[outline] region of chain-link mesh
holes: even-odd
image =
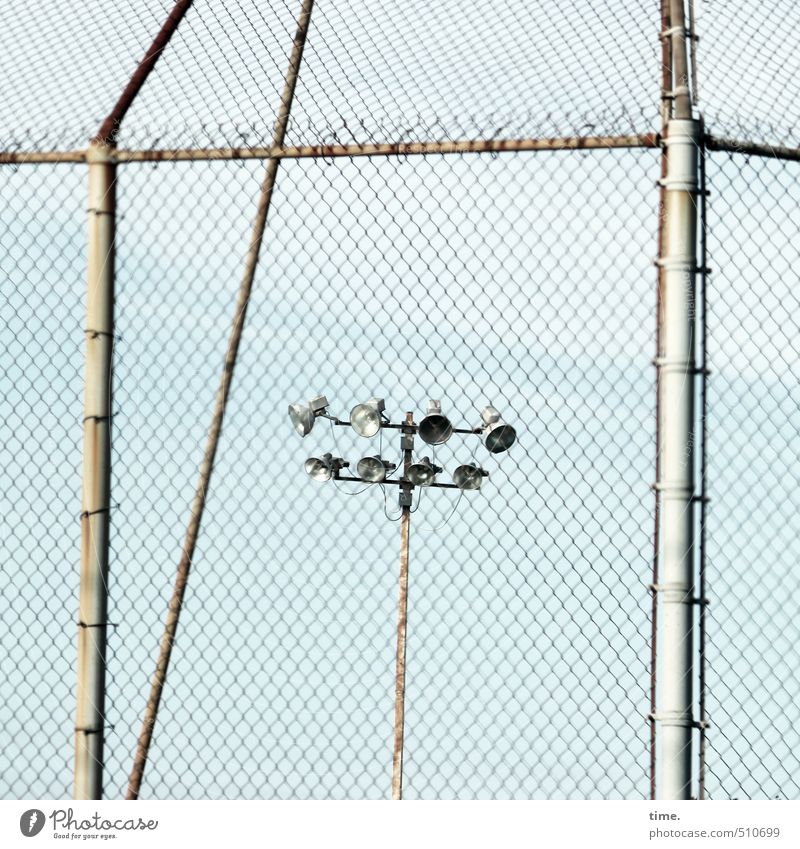
[[[19,798],[67,795],[71,782],[75,695],[75,631],[80,553],[80,477],[85,278],[85,168],[63,166],[0,168],[0,326],[0,409],[0,475],[0,596],[3,608],[0,635],[0,668],[4,684],[0,710],[0,796]]]
[[[197,550],[142,793],[159,798],[384,798],[390,790],[399,535],[396,492],[312,483],[301,470],[306,457],[330,450],[355,462],[367,453],[400,459],[396,431],[368,441],[319,421],[305,442],[290,431],[285,405],[325,391],[339,416],[370,396],[383,395],[394,421],[437,397],[457,424],[474,426],[481,405],[493,402],[520,433],[511,453],[490,458],[476,436],[456,436],[432,458],[448,471],[471,459],[491,472],[480,492],[423,491],[412,516],[404,795],[408,798],[640,798],[649,792],[650,590],[653,541],[655,295],[659,153],[643,150],[286,161],[281,164]],[[708,400],[706,706],[709,720],[706,789],[710,797],[800,797],[796,604],[797,509],[797,165],[715,153],[709,156]],[[113,439],[106,796],[124,795],[191,504],[265,165],[253,161],[119,165]],[[61,165],[0,169],[1,350],[3,676],[0,795],[68,796],[72,778],[84,336],[86,167]],[[358,4],[316,0],[285,141],[289,145],[636,134],[659,130],[660,18],[657,3],[477,4]],[[122,123],[120,147],[149,148],[270,145],[300,4],[196,1],[181,22]],[[83,148],[107,115],[174,4],[127,0],[113,9],[13,2],[0,29],[0,148],[4,152]],[[701,107],[710,134],[772,144],[797,145],[796,63],[791,3],[759,10],[715,3],[699,6],[694,46]]]
[[[465,6],[452,0],[436,6],[395,2],[381,4],[380,13],[368,2],[316,0],[287,142],[309,144],[648,132],[657,128],[658,11],[656,2],[623,6],[610,1],[575,0],[543,10],[519,0]],[[246,0],[222,3],[195,0],[137,99],[120,133],[120,144],[129,148],[269,145],[300,2]],[[0,34],[0,72],[7,83],[0,94],[0,112],[4,113],[3,149],[35,150],[80,147],[94,134],[173,4],[127,0],[109,13],[89,4],[69,5],[61,0],[32,5],[14,1],[9,14],[15,22]],[[459,22],[459,39],[450,37],[454,20]]]
[[[68,3],[61,0],[45,0],[34,4],[19,0],[9,0],[3,7],[0,31],[0,75],[4,81],[0,91],[0,144],[3,151],[40,151],[82,148],[95,133],[172,7],[172,0],[126,0],[112,4]]]
[[[324,390],[342,413],[372,394],[383,394],[396,421],[407,408],[422,413],[428,397],[440,397],[454,419],[474,425],[479,402],[491,401],[519,426],[520,444],[497,464],[480,494],[425,493],[412,519],[406,796],[417,797],[641,795],[646,768],[647,592],[650,528],[652,282],[655,153],[613,153],[284,163],[279,179],[171,674],[145,784],[148,796],[384,797],[390,777],[398,533],[395,493],[386,504],[379,487],[356,495],[310,482],[301,469],[307,455],[334,449],[354,462],[378,445],[320,424],[303,443],[287,426],[285,403]],[[171,576],[177,560],[240,271],[262,165],[126,167],[120,177],[120,202],[128,211],[119,232],[114,491],[124,495],[114,519],[115,634],[111,696],[116,732],[110,796],[124,789]],[[435,459],[447,468],[485,454],[476,437],[438,448]],[[177,187],[209,187],[189,215]],[[584,189],[605,179],[620,185],[614,202]],[[382,452],[396,461],[399,447],[386,431]]]
[[[729,138],[796,147],[800,144],[800,56],[796,34],[800,25],[800,7],[791,0],[780,0],[767,6],[740,2],[711,2],[698,4],[698,22],[700,41],[697,49],[700,102],[710,131]]]
[[[707,690],[709,718],[711,722],[708,785],[712,798],[797,798],[800,793],[800,678],[798,674],[799,612],[797,562],[800,551],[798,433],[800,429],[800,345],[798,341],[798,268],[800,264],[798,213],[800,165],[717,153],[709,157],[709,253],[713,272],[709,279],[708,310],[709,344],[708,459],[709,504],[707,530],[709,587],[710,591]]]

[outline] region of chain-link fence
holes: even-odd
[[[456,425],[474,427],[486,402],[498,407],[520,437],[510,452],[490,458],[476,436],[456,435],[432,456],[449,474],[459,463],[477,461],[490,472],[480,491],[418,490],[411,517],[404,794],[406,798],[646,798],[649,794],[656,427],[655,375],[659,204],[659,4],[572,3],[540,8],[509,0],[499,5],[387,6],[375,11],[326,2],[315,6],[284,145],[330,146],[280,163],[189,584],[141,792],[149,798],[386,798],[391,782],[399,533],[396,494],[386,487],[314,482],[302,472],[305,458],[328,451],[354,462],[370,453],[400,460],[398,431],[384,430],[370,442],[320,419],[304,441],[291,432],[285,406],[324,391],[339,417],[370,396],[383,396],[393,422],[437,397]],[[165,160],[213,147],[224,161],[124,162],[117,165],[116,274],[105,796],[124,796],[189,516],[266,163],[227,150],[269,147],[299,9],[280,3],[197,3],[190,7],[121,125],[118,148]],[[706,154],[708,265],[704,313],[708,333],[705,704],[708,717],[705,789],[710,798],[799,797],[797,555],[798,399],[797,287],[798,163],[751,157],[731,146]],[[1,164],[2,469],[3,710],[0,794],[11,797],[71,794],[80,534],[86,262],[86,164],[74,164]],[[22,157],[86,147],[173,5],[130,1],[94,26],[90,7],[55,17],[13,8],[17,24],[1,36],[9,69],[2,151]],[[709,139],[795,145],[793,105],[777,82],[796,59],[789,39],[748,52],[750,88],[731,100],[726,65],[737,37],[717,3],[696,15],[703,36],[696,62]],[[545,140],[557,147],[607,146],[613,149],[343,156],[331,146],[416,142]],[[25,64],[34,38],[53,47]],[[765,29],[778,27],[776,13],[761,12]]]
[[[59,165],[24,169],[0,168],[0,224],[2,291],[2,369],[0,373],[0,402],[3,411],[0,450],[2,521],[0,574],[3,610],[2,653],[3,696],[0,769],[4,796],[26,797],[62,796],[69,791],[75,704],[75,635],[80,553],[81,419],[85,285],[84,200],[85,166]]]
[[[798,631],[797,523],[800,414],[800,345],[798,341],[798,265],[800,246],[798,164],[715,153],[709,159],[709,251],[713,274],[709,275],[708,310],[709,351],[708,454],[709,509],[707,526],[709,583],[712,590],[708,648],[708,692],[710,720],[709,790],[714,798],[797,798],[800,793],[800,739],[798,735],[798,666],[796,662]]]

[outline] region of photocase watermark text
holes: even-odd
[[[109,819],[96,812],[91,817],[79,819],[75,817],[73,808],[55,810],[49,815],[54,833],[54,838],[71,839],[90,839],[94,838],[109,839],[116,837],[116,832],[139,831],[152,831],[158,828],[158,820],[145,820],[140,817]]]

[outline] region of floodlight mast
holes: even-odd
[[[402,800],[402,778],[403,772],[406,651],[409,556],[410,528],[410,516],[413,485],[409,483],[401,486],[400,495],[401,512],[400,527],[400,562],[395,687],[395,708],[392,788],[392,800]],[[412,460],[414,433],[416,429],[411,412],[407,412],[402,436],[403,458],[403,477],[407,479]]]
[[[385,416],[383,399],[374,398],[354,408],[348,421],[343,421],[327,413],[321,402],[328,403],[323,395],[309,402],[308,408],[314,410],[314,415],[326,417],[336,426],[350,426],[361,436],[373,437],[381,428],[401,430],[402,474],[398,479],[376,478],[372,470],[379,462],[383,462],[386,473],[394,469],[394,464],[383,461],[380,456],[363,458],[358,465],[358,476],[342,475],[341,470],[349,466],[348,462],[329,453],[306,460],[305,469],[312,478],[319,481],[334,480],[395,485],[399,487],[400,525],[400,554],[395,686],[395,710],[391,793],[393,800],[401,800],[403,771],[407,619],[409,566],[410,517],[414,487],[468,490],[479,490],[481,479],[489,473],[473,463],[458,467],[452,484],[437,482],[434,475],[442,470],[426,457],[416,466],[424,466],[431,474],[430,480],[411,474],[415,434],[429,445],[442,444],[454,433],[484,436],[489,453],[498,453],[509,449],[516,438],[516,431],[504,422],[493,406],[491,418],[482,413],[483,425],[475,428],[455,428],[441,412],[439,401],[430,401],[427,414],[420,423],[415,423],[412,412],[407,412],[402,423],[393,423]],[[289,414],[296,431],[303,437],[311,428],[296,427],[302,405],[290,405]],[[502,440],[491,439],[493,431],[500,427],[504,428]],[[367,459],[373,462],[362,466]]]

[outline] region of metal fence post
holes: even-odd
[[[114,318],[115,165],[110,160],[108,146],[93,144],[87,155],[89,195],[88,214],[87,305],[83,469],[81,563],[78,638],[74,795],[75,799],[98,799],[102,798],[108,581],[112,369]]]
[[[659,799],[686,799],[691,797],[691,756],[694,721],[692,711],[693,688],[694,534],[695,471],[694,466],[695,320],[695,281],[697,266],[696,252],[699,124],[691,119],[671,119],[665,141],[667,152],[667,175],[664,181],[665,211],[664,252],[659,261],[663,272],[662,313],[662,352],[658,358],[659,458],[659,479],[656,485],[660,500],[659,564],[662,572],[656,589],[661,627],[659,670],[660,705],[655,717],[660,732]]]

